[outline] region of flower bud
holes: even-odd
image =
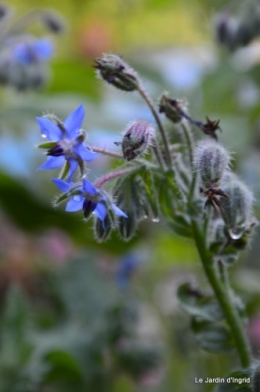
[[[138,80],[137,73],[126,63],[122,59],[122,58],[113,54],[106,54],[101,58],[97,59],[94,66],[97,70],[100,77],[108,83],[113,85],[117,88],[121,90],[128,91],[133,91],[137,89],[138,85]]]
[[[109,213],[108,213],[104,219],[104,221],[101,221],[101,220],[97,218],[95,221],[94,227],[95,237],[98,242],[103,242],[107,240],[110,236],[113,228],[112,220]]]
[[[129,161],[134,159],[141,154],[145,154],[149,146],[150,145],[155,134],[155,130],[148,121],[142,120],[137,120],[130,123],[124,133],[123,137],[122,142],[116,144],[122,144],[122,150],[124,158]]]
[[[243,182],[238,179],[233,173],[230,173],[227,178],[224,184],[223,188],[224,192],[228,194],[229,198],[225,198],[221,197],[221,203],[223,210],[223,218],[225,222],[231,238],[235,240],[239,239],[244,233],[248,230],[252,223],[252,215],[253,195],[252,193]]]
[[[225,148],[212,139],[207,139],[201,141],[197,146],[195,151],[194,162],[194,167],[199,176],[204,187],[207,189],[211,187],[218,187],[225,173],[228,169],[230,158],[228,153]]]
[[[160,113],[164,113],[167,118],[175,123],[177,123],[181,121],[183,117],[183,114],[188,114],[187,112],[188,104],[186,100],[173,99],[169,98],[168,93],[164,92],[161,97],[160,99],[159,106],[159,111]]]
[[[64,22],[59,15],[52,11],[46,11],[48,12],[44,12],[42,16],[42,20],[47,29],[56,34],[62,33],[64,30]]]

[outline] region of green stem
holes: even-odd
[[[170,145],[168,138],[160,119],[159,115],[156,110],[155,106],[150,97],[145,90],[140,81],[139,80],[138,86],[138,90],[140,94],[147,104],[151,111],[158,126],[158,128],[161,134],[165,148],[166,161],[167,161],[168,166],[171,167],[171,155],[169,147]]]
[[[195,243],[203,265],[204,271],[220,305],[231,330],[240,359],[241,365],[245,368],[250,366],[251,360],[251,356],[249,343],[238,313],[236,308],[235,308],[230,295],[230,291],[226,291],[221,281],[218,277],[216,273],[215,265],[212,261],[205,243],[205,240],[203,234],[199,228],[197,221],[193,217],[191,224]]]
[[[189,159],[191,167],[192,167],[194,158],[194,147],[193,149],[194,143],[191,130],[189,125],[186,119],[183,119],[180,124],[181,128],[182,128],[187,146],[189,157]]]

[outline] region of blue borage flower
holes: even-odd
[[[102,193],[97,189],[94,186],[89,180],[83,178],[83,184],[79,186],[64,181],[60,179],[53,179],[54,184],[55,184],[61,192],[67,193],[70,198],[66,206],[66,211],[70,212],[77,211],[82,209],[85,217],[87,218],[92,212],[104,223],[105,218],[108,212],[108,209],[111,209],[116,216],[121,216],[127,218],[127,215],[113,203],[109,203],[107,196]]]
[[[21,64],[28,65],[48,60],[52,56],[54,51],[52,43],[46,39],[37,39],[26,42],[20,42],[13,46],[12,55],[15,60]]]
[[[81,130],[81,128],[85,114],[83,105],[81,105],[67,117],[63,123],[57,120],[54,122],[45,117],[37,117],[36,119],[40,128],[43,137],[45,137],[51,141],[48,145],[47,158],[46,162],[41,165],[37,170],[55,169],[64,165],[67,161],[69,165],[68,180],[70,182],[74,173],[78,166],[82,169],[83,161],[89,162],[95,159],[99,155],[83,144],[85,137]],[[40,147],[44,147],[44,144],[39,146]]]

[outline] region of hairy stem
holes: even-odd
[[[181,129],[182,128],[185,140],[187,147],[189,157],[189,161],[191,166],[193,165],[194,155],[194,143],[192,133],[189,125],[187,121],[188,120],[183,119],[180,124]]]
[[[153,115],[158,126],[158,128],[161,134],[165,148],[166,161],[169,167],[171,167],[171,155],[169,147],[169,141],[166,133],[160,119],[159,115],[156,110],[155,106],[150,97],[145,90],[140,81],[139,80],[138,86],[138,90],[140,94],[147,104],[151,111]]]
[[[118,177],[121,177],[128,174],[140,171],[140,167],[131,167],[133,168],[128,168],[111,172],[105,175],[95,182],[94,186],[98,188],[104,185],[106,182],[111,181]]]
[[[204,271],[220,305],[231,330],[240,359],[241,365],[245,368],[249,366],[251,362],[251,356],[249,343],[244,329],[237,310],[233,303],[230,295],[230,291],[225,289],[225,287],[217,275],[215,265],[212,261],[205,243],[205,239],[200,229],[196,220],[193,218],[191,224],[194,238],[197,249],[200,256]]]
[[[106,155],[114,157],[119,159],[123,159],[123,160],[125,159],[122,154],[116,152],[101,148],[93,146],[91,146],[91,149],[95,152],[96,152]]]

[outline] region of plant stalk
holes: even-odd
[[[191,224],[194,238],[197,249],[200,256],[204,271],[211,286],[221,307],[227,322],[229,324],[240,359],[241,364],[243,368],[249,367],[251,363],[251,357],[250,346],[244,329],[237,310],[234,305],[231,298],[230,293],[225,290],[225,287],[218,277],[216,273],[215,265],[213,264],[206,246],[204,237],[198,225],[197,221],[193,218]]]

